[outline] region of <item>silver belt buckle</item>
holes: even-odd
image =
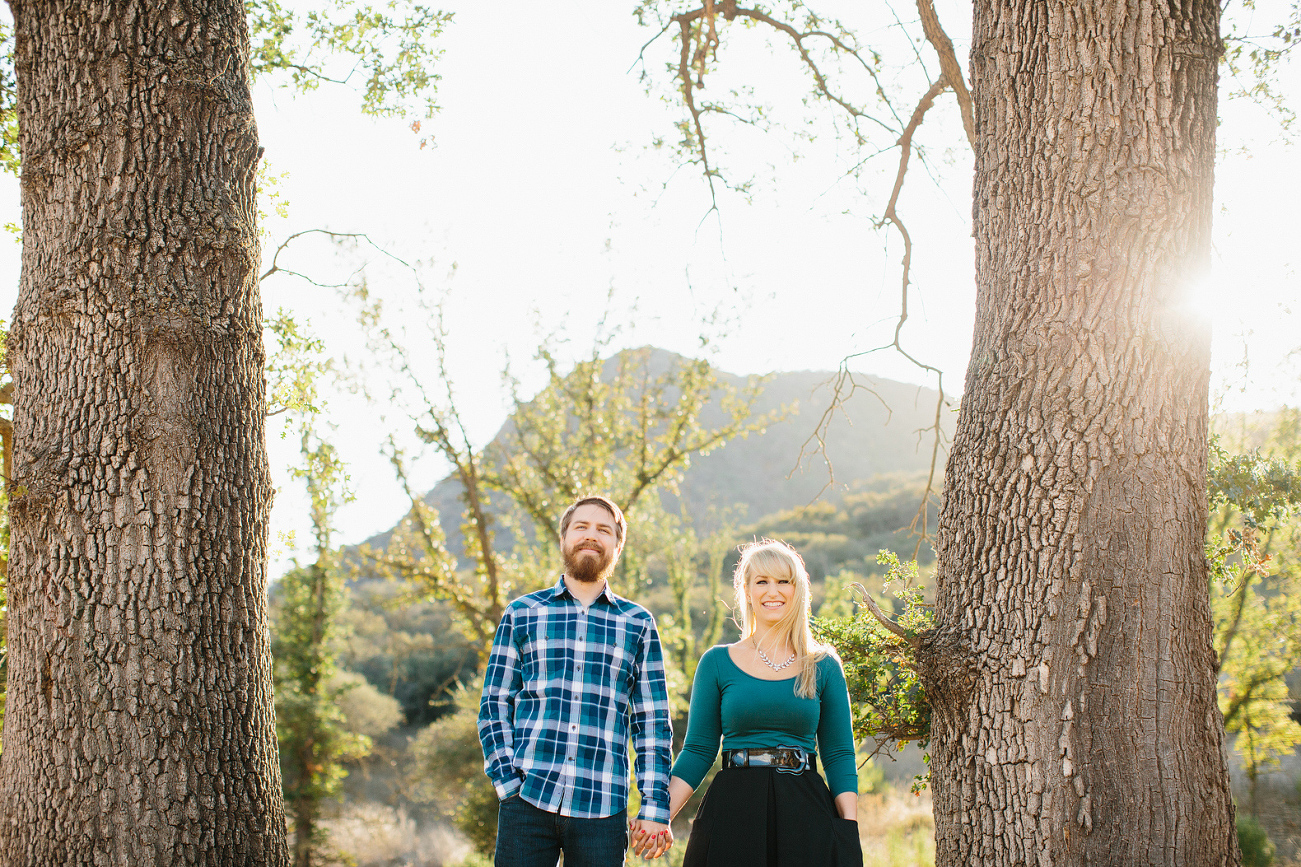
[[[779,773],[783,773],[799,775],[809,768],[808,753],[801,748],[783,746],[779,745],[777,750],[785,750],[795,754],[799,757],[799,763],[794,767],[789,768],[779,766],[774,769]]]

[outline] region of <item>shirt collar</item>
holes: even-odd
[[[576,600],[565,583],[563,573],[557,583],[553,588],[550,599],[554,600],[566,597]],[[608,579],[601,592],[594,601],[604,598],[607,603],[612,606],[616,606],[619,598],[612,592]]]

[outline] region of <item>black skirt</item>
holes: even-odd
[[[692,826],[682,867],[862,867],[863,858],[857,822],[839,817],[832,797],[821,775],[813,768],[798,774],[783,773],[771,768],[727,768],[719,771],[710,785]]]

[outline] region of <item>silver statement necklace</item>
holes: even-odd
[[[775,671],[780,671],[793,664],[796,658],[796,654],[792,651],[789,658],[785,662],[778,664],[773,662],[756,642],[755,646],[757,654],[760,660]]]

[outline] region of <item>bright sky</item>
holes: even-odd
[[[485,3],[442,3],[457,16],[442,38],[440,114],[425,126],[437,145],[421,151],[404,122],[361,118],[356,94],[338,86],[300,97],[259,82],[255,92],[260,136],[289,206],[288,219],[268,222],[273,244],[295,231],[316,228],[367,233],[385,249],[418,266],[429,291],[446,293],[452,371],[472,436],[482,443],[498,428],[508,410],[499,374],[507,351],[527,382],[537,333],[565,326],[576,354],[584,354],[612,289],[616,310],[636,309],[635,324],[618,338],[617,345],[651,344],[698,354],[702,318],[720,307],[726,315],[709,346],[716,365],[735,373],[834,368],[848,355],[888,341],[899,307],[899,238],[873,227],[894,174],[896,151],[878,157],[859,181],[844,178],[861,154],[825,133],[793,154],[786,136],[741,132],[717,139],[731,164],[756,177],[752,200],[726,193],[715,215],[697,167],[676,168],[668,153],[649,146],[658,137],[672,138],[678,110],[644,89],[634,62],[650,33],[636,25],[629,4],[575,0]],[[1227,409],[1267,407],[1300,400],[1298,364],[1286,355],[1298,346],[1297,226],[1301,224],[1301,161],[1257,108],[1225,103],[1217,194],[1215,274],[1206,292],[1214,311],[1216,390]],[[946,94],[919,136],[930,149],[933,180],[916,162],[899,208],[915,239],[907,344],[917,357],[944,370],[948,389],[959,388],[970,344],[974,305],[969,218],[971,163],[951,95]],[[386,427],[411,428],[391,411],[341,395],[330,402],[337,440],[351,464],[358,500],[341,514],[342,541],[354,542],[391,525],[405,511],[386,462],[375,457]],[[283,306],[308,320],[337,353],[359,354],[357,331],[336,293],[279,275],[264,284],[267,312]],[[410,275],[373,254],[344,255],[311,241],[295,246],[280,261],[325,283],[343,279],[366,258],[372,287],[398,314],[414,284]],[[736,42],[734,76],[710,87],[748,85],[776,109],[796,104],[807,86],[790,54]],[[292,441],[271,441],[279,481],[274,526],[305,533],[301,497],[283,469],[294,458]],[[879,353],[855,360],[855,368],[906,381],[927,381],[896,354]],[[0,307],[11,310],[18,277],[18,246],[0,241]],[[943,0],[937,5],[963,58],[968,47],[969,5]],[[16,181],[0,180],[0,223],[20,220]],[[676,55],[666,36],[647,53],[654,71]],[[417,465],[417,479],[427,487],[447,471],[436,460]],[[1285,91],[1301,98],[1301,63],[1287,69]],[[908,112],[920,91],[902,78],[900,112]],[[891,33],[880,22],[860,21],[861,31],[888,41]],[[1249,379],[1236,373],[1245,345],[1251,347]]]

